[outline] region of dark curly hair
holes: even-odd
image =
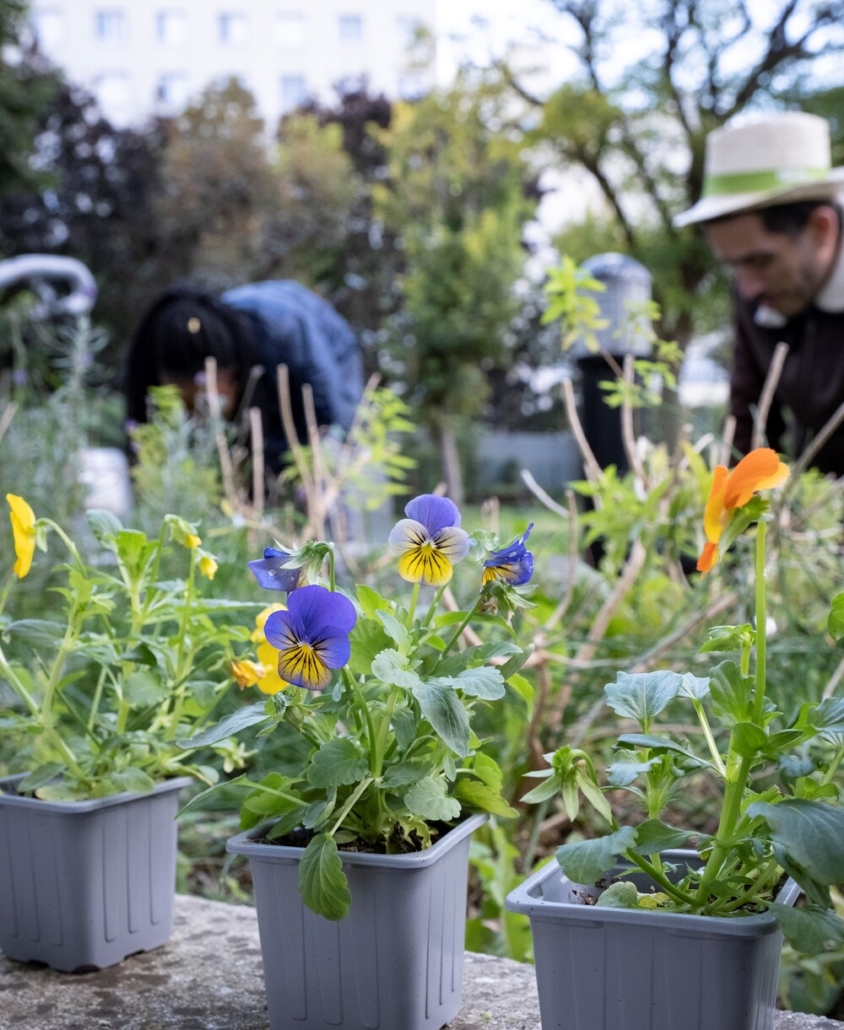
[[[241,394],[245,386],[251,369],[257,362],[253,332],[248,317],[228,307],[212,295],[192,288],[175,288],[164,293],[146,313],[134,337],[130,348],[124,383],[127,419],[138,423],[147,421],[147,397],[150,387],[160,385],[164,377],[191,377],[204,370],[206,358],[214,357],[219,368],[234,371]]]

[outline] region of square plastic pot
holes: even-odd
[[[268,827],[258,828],[228,840],[227,851],[249,857],[255,893],[271,1030],[437,1030],[456,1016],[461,1004],[469,846],[472,832],[486,821],[486,815],[475,815],[463,821],[427,850],[413,854],[387,855],[341,852],[352,900],[347,918],[334,922],[315,914],[303,904],[298,891],[299,863],[303,848],[255,842]]]
[[[564,876],[558,864],[552,860],[507,896],[507,909],[529,915],[533,939],[542,1030],[773,1030],[778,967],[783,937],[772,914],[719,918],[677,913],[595,907],[576,902],[575,894],[597,896],[597,887],[577,885]],[[778,894],[777,901],[793,906],[801,890],[790,879]],[[694,851],[667,851],[662,858],[680,863],[700,861]],[[629,876],[642,892],[652,886],[646,874]],[[611,877],[629,866],[618,865],[606,875]]]
[[[124,793],[94,800],[51,802],[18,795],[14,790],[22,776],[0,779],[0,885],[0,949],[7,957],[21,961],[37,961],[64,972],[107,968],[136,952],[149,950],[165,943],[171,934],[176,864],[178,791],[192,781],[184,777],[163,782],[149,794]]]

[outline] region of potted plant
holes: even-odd
[[[479,593],[468,611],[439,611],[454,565],[468,555],[471,542],[453,502],[425,494],[412,500],[390,536],[401,577],[413,585],[403,603],[358,585],[351,598],[335,587],[332,545],[317,541],[295,552],[271,547],[251,567],[261,585],[287,592],[287,608],[264,612],[257,658],[234,663],[240,685],[253,684],[271,696],[253,707],[261,732],[281,735],[288,760],[258,783],[243,775],[232,781],[242,793],[242,833],[228,842],[228,851],[249,857],[254,882],[271,1028],[311,1030],[337,1025],[432,1030],[454,1018],[461,1000],[469,836],[490,814],[516,815],[501,796],[502,773],[471,728],[476,709],[504,698],[508,680],[522,690],[517,674],[527,655],[515,642],[509,617],[517,607],[530,605],[515,589],[530,579],[534,559],[525,546],[528,531],[504,549],[486,534],[475,534]],[[471,622],[495,631],[497,640],[457,649]],[[233,725],[225,719],[219,727],[184,742],[194,747],[229,735]],[[328,586],[313,582],[327,557]]]
[[[739,653],[739,660],[722,660],[706,677],[663,670],[632,675],[621,673],[604,689],[608,706],[637,729],[618,736],[616,758],[607,770],[607,787],[632,792],[645,811],[638,825],[619,825],[606,799],[590,753],[566,746],[547,756],[551,768],[533,774],[544,781],[524,798],[537,802],[561,792],[567,814],[573,820],[583,797],[609,824],[606,835],[560,846],[556,857],[507,897],[508,908],[531,917],[543,1029],[577,1030],[675,1030],[680,1026],[706,1030],[772,1030],[782,930],[802,950],[819,950],[828,941],[844,941],[844,924],[831,913],[829,886],[844,881],[844,819],[834,778],[844,755],[844,700],[837,697],[806,705],[787,723],[766,694],[766,541],[769,503],[756,492],[781,485],[790,472],[771,449],[760,447],[731,470],[716,467],[704,515],[706,544],[697,566],[705,576],[738,537],[755,522],[755,626],[716,626],[701,651]],[[714,836],[696,835],[664,821],[665,806],[693,775],[712,777],[721,791],[720,819]],[[665,713],[676,727],[681,703],[701,728],[701,747],[656,722]],[[807,898],[805,907],[792,907],[801,889]]]
[[[213,784],[218,773],[175,744],[177,739],[193,732],[206,721],[227,687],[231,640],[244,637],[241,629],[216,622],[212,616],[228,603],[202,599],[196,574],[213,577],[217,562],[203,547],[194,526],[168,515],[156,540],[124,527],[110,512],[90,511],[87,520],[101,550],[95,565],[85,560],[73,540],[52,520],[36,517],[23,498],[9,494],[16,559],[13,572],[18,580],[28,576],[36,548],[46,549],[48,534],[61,540],[69,557],[58,569],[67,583],[44,598],[49,617],[13,619],[0,611],[0,678],[13,692],[1,719],[6,738],[21,742],[10,766],[26,771],[0,780],[0,948],[11,959],[40,961],[60,970],[107,967],[131,953],[164,944],[171,931],[175,875],[178,790],[195,778]],[[162,580],[162,560],[172,542],[184,549],[188,562],[187,580]],[[241,757],[233,741],[219,741],[217,749],[228,763],[237,764]],[[5,606],[11,576],[1,597]]]

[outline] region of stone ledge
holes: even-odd
[[[181,895],[176,900],[174,933],[169,944],[152,952],[135,955],[113,968],[94,973],[74,975],[55,972],[40,966],[15,963],[0,956],[0,1030],[268,1030],[257,922],[254,908],[229,905]],[[465,967],[463,1008],[450,1030],[541,1030],[533,967],[511,961],[468,952]],[[844,1030],[844,1023],[796,1013],[777,1013],[776,1030]]]

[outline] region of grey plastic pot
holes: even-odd
[[[165,781],[149,794],[124,793],[95,800],[52,802],[19,795],[14,790],[22,776],[0,779],[0,884],[0,949],[7,957],[21,961],[39,961],[61,971],[100,969],[116,964],[129,955],[165,944],[171,933],[176,864],[178,791],[192,781],[186,777]]]
[[[340,1027],[344,1030],[437,1030],[456,1016],[461,1004],[469,846],[471,833],[486,821],[486,815],[475,815],[461,822],[426,851],[400,855],[341,853],[352,899],[348,917],[333,923],[307,909],[297,891],[301,848],[255,842],[267,829],[266,825],[228,840],[227,851],[249,857],[254,886],[271,1030],[320,1030]]]
[[[552,860],[507,896],[507,909],[529,915],[533,939],[542,1030],[773,1030],[778,969],[782,938],[773,915],[767,914],[721,918],[667,912],[591,907],[574,899],[585,894],[597,897],[598,889],[575,884],[563,875],[559,865]],[[799,895],[800,888],[789,879],[776,900],[793,906]],[[663,854],[664,859],[681,863],[700,861],[694,851],[674,851]],[[643,873],[629,877],[641,891],[652,885]],[[619,864],[608,876],[629,867]]]

